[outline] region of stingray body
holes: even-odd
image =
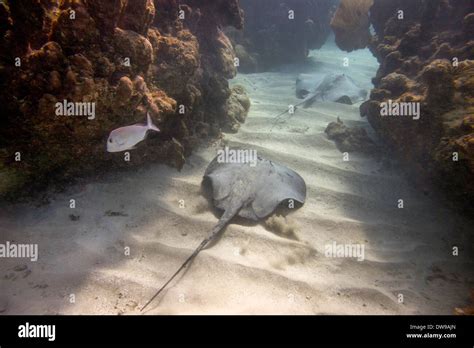
[[[304,108],[311,106],[314,102],[331,101],[335,102],[348,99],[352,104],[366,99],[367,95],[367,90],[360,88],[352,78],[344,74],[328,74],[324,76],[318,75],[311,76],[305,75],[298,76],[296,83],[296,96],[304,99],[302,103]]]
[[[256,221],[265,217],[272,213],[279,204],[288,199],[292,199],[300,203],[304,203],[306,195],[306,186],[304,181],[298,173],[284,166],[269,160],[258,157],[257,163],[254,167],[244,163],[219,163],[216,157],[209,165],[204,175],[204,180],[211,180],[214,206],[232,214],[229,215],[238,215]]]
[[[211,185],[213,202],[216,207],[224,211],[219,220],[208,235],[175,273],[158,291],[142,309],[143,310],[171,281],[208,243],[212,241],[234,216],[238,215],[242,217],[256,221],[269,215],[282,203],[291,200],[304,205],[306,194],[306,185],[302,177],[294,171],[284,166],[269,160],[258,157],[256,165],[248,163],[220,163],[217,156],[209,165],[204,174],[204,182],[209,181]]]
[[[296,96],[297,98],[302,99],[306,98],[309,95],[315,92],[316,88],[319,86],[326,76],[325,74],[299,74],[296,80],[295,88]]]

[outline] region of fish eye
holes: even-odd
[[[112,143],[112,139],[110,137],[109,142],[110,143]]]

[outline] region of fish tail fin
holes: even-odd
[[[148,129],[153,130],[159,132],[160,132],[160,129],[156,126],[154,125],[150,115],[148,111],[147,114],[147,125]]]

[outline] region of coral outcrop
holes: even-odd
[[[373,0],[341,0],[341,1],[331,21],[330,25],[335,34],[336,44],[342,49],[349,52],[356,49],[365,48],[367,45],[370,37],[369,26],[369,15],[368,11],[373,4]]]
[[[336,35],[336,41],[340,48],[347,51],[368,46],[379,61],[380,66],[373,82],[375,86],[370,95],[370,100],[361,105],[361,115],[366,116],[380,137],[407,164],[407,168],[416,173],[413,177],[432,181],[468,209],[474,200],[474,59],[474,14],[471,0],[428,1],[414,0],[374,0],[369,14],[365,6],[372,1],[362,1],[342,1],[332,22]],[[420,107],[419,117],[412,112],[402,116],[385,115],[382,111],[385,105],[408,105]],[[368,36],[370,23],[376,34]],[[347,18],[353,19],[345,24]]]
[[[325,131],[329,139],[335,141],[336,145],[341,152],[353,152],[355,151],[375,154],[378,150],[376,144],[371,140],[364,128],[360,127],[348,127],[338,118],[336,122],[329,123]]]
[[[231,88],[231,97],[227,100],[226,109],[226,114],[228,118],[225,122],[226,128],[223,130],[234,133],[237,132],[240,127],[240,124],[245,122],[246,117],[248,112],[250,108],[250,101],[248,96],[244,88],[239,85],[237,85]]]
[[[474,289],[472,290],[471,291],[470,298],[470,302],[467,306],[463,307],[456,307],[454,310],[454,314],[457,315],[474,315]]]
[[[178,2],[174,0],[46,0],[16,1],[0,2],[0,81],[2,92],[0,102],[4,111],[0,129],[0,175],[2,183],[0,193],[26,193],[53,180],[68,180],[78,175],[99,173],[152,161],[164,162],[180,168],[196,144],[205,136],[217,136],[221,129],[235,127],[235,120],[242,121],[246,114],[245,92],[230,89],[227,80],[235,75],[234,52],[229,40],[219,28],[226,26],[243,27],[243,15],[237,0],[186,0]],[[124,154],[105,152],[108,134],[115,128],[145,121],[147,111],[162,132],[152,134],[125,158]],[[57,112],[59,103],[92,103],[94,115],[67,115]]]

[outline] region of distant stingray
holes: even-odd
[[[306,184],[299,174],[288,168],[275,162],[258,157],[257,164],[253,165],[246,163],[219,163],[216,157],[209,165],[204,174],[203,182],[210,181],[212,188],[214,206],[225,211],[210,233],[171,277],[145,305],[141,310],[143,311],[162,291],[187,264],[194,259],[201,250],[218,235],[218,234],[229,222],[236,215],[256,221],[269,215],[282,203],[292,201],[304,204],[306,196]]]
[[[321,74],[301,74],[297,77],[295,90],[297,97],[304,100],[292,106],[294,111],[301,105],[305,108],[310,107],[314,102],[331,101],[346,104],[353,104],[359,101],[363,101],[367,99],[367,90],[360,88],[352,78],[344,74],[338,74],[332,73],[327,75]],[[289,113],[288,109],[276,115],[270,131],[271,132],[276,125],[282,123],[280,120],[284,115]]]
[[[365,100],[367,96],[367,90],[360,88],[352,78],[344,74],[328,74],[322,79],[315,76],[299,75],[296,81],[296,96],[305,100],[301,103],[305,109],[310,106],[315,102],[328,101],[347,103],[353,104],[354,103]]]

